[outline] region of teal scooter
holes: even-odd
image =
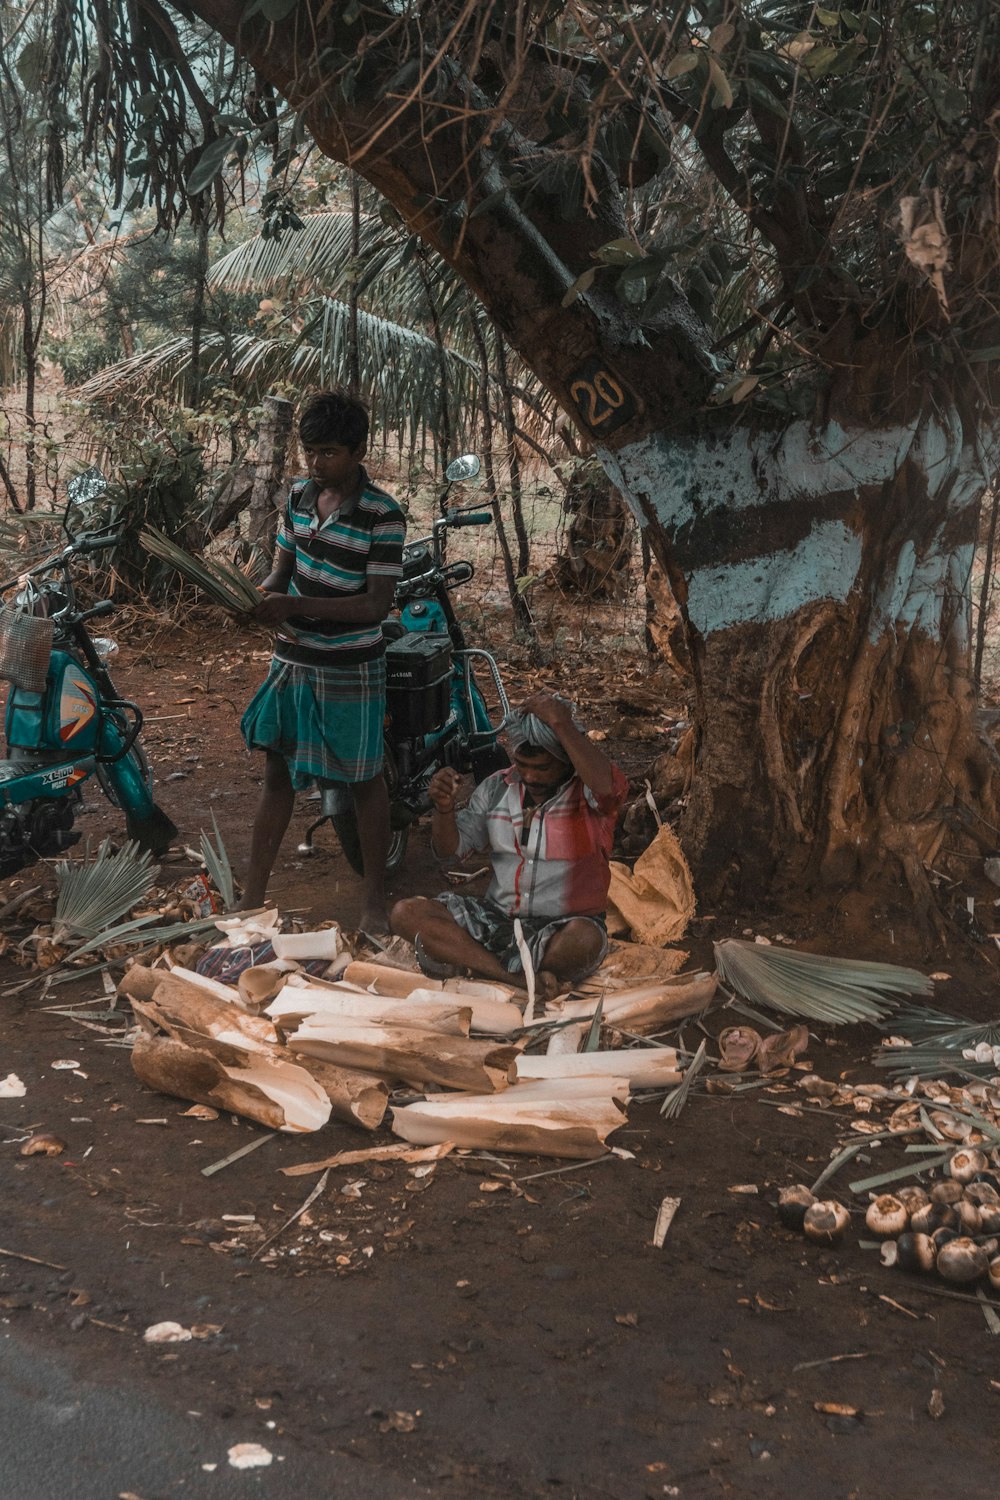
[[[41,858],[57,854],[80,839],[72,827],[84,783],[93,776],[110,802],[123,813],[128,837],[155,855],[163,853],[177,835],[176,827],[153,799],[149,764],[139,741],[144,719],[138,705],[118,695],[105,662],[115,644],[91,637],[86,623],[112,613],[116,604],[107,599],[81,610],[76,601],[72,567],[78,560],[114,548],[119,535],[109,527],[74,535],[69,524],[72,506],[94,498],[105,481],[98,471],[90,471],[72,483],[62,527],[68,544],[38,564],[0,584],[0,596],[18,586],[14,606],[0,604],[0,677],[9,683],[5,717],[7,758],[0,761],[0,876],[7,876]]]

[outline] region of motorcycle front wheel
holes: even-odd
[[[344,856],[354,872],[364,876],[364,866],[355,811],[352,803],[346,810],[332,815],[331,822],[339,839]],[[390,840],[386,868],[387,875],[395,872],[404,860],[408,843],[409,826],[391,827]],[[391,810],[398,783],[398,772],[394,755],[387,742],[384,746],[384,759],[383,774],[387,787]]]

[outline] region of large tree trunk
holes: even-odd
[[[698,763],[683,826],[685,847],[698,865],[702,895],[751,897],[816,881],[844,887],[879,873],[904,874],[916,901],[929,912],[929,890],[922,866],[935,858],[948,829],[961,829],[978,845],[990,847],[996,822],[993,756],[973,729],[969,652],[970,584],[978,508],[986,476],[956,417],[951,428],[927,418],[880,430],[794,422],[781,433],[740,428],[683,439],[654,434],[605,458],[669,575],[686,622],[697,699]]]
[[[726,891],[752,896],[808,877],[846,883],[890,862],[922,903],[928,898],[922,867],[951,824],[990,842],[995,822],[991,764],[971,729],[968,677],[968,588],[978,503],[988,478],[976,453],[998,451],[997,433],[979,434],[952,414],[964,388],[972,409],[991,411],[990,375],[971,375],[950,349],[965,340],[978,372],[994,360],[996,256],[984,229],[952,243],[956,286],[983,286],[964,323],[950,321],[942,275],[949,231],[907,177],[905,265],[895,268],[889,214],[863,220],[884,257],[888,281],[876,296],[835,271],[831,224],[860,210],[857,195],[832,203],[801,181],[803,142],[766,109],[749,109],[686,105],[656,78],[655,93],[772,258],[782,297],[769,332],[785,341],[783,318],[795,313],[786,347],[805,357],[807,372],[778,384],[715,358],[744,328],[717,342],[674,275],[664,275],[641,318],[596,268],[633,233],[622,187],[642,180],[642,162],[632,158],[623,177],[597,154],[586,157],[587,192],[575,212],[563,213],[559,192],[522,190],[561,165],[542,100],[569,98],[567,80],[536,41],[519,53],[500,28],[486,49],[448,15],[439,34],[423,35],[423,12],[374,0],[363,8],[304,0],[279,28],[247,14],[238,0],[194,0],[194,11],[215,26],[300,110],[322,151],[358,170],[391,201],[409,227],[457,269],[521,356],[585,433],[644,529],[682,609],[696,688],[699,761],[683,830],[705,898]],[[991,39],[973,103],[983,142],[940,175],[986,182],[981,208],[954,208],[957,226],[994,222],[995,145]],[[772,153],[791,151],[797,172],[774,176],[765,202],[742,165],[733,116]],[[780,394],[827,404],[816,424],[770,415]],[[330,82],[320,59],[364,58],[348,89]],[[400,82],[400,60],[418,65],[414,87]],[[890,203],[897,188],[888,178],[880,196]]]

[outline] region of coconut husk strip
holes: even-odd
[[[237,1114],[272,1129],[293,1133],[312,1132],[326,1123],[331,1113],[330,1099],[306,1069],[289,1060],[276,1059],[249,1049],[232,1049],[232,1055],[242,1063],[224,1061],[207,1048],[179,1038],[139,1034],[132,1052],[132,1067],[140,1081],[156,1091]]]
[[[622,1104],[609,1090],[609,1081],[604,1081],[604,1093],[565,1097],[541,1096],[517,1086],[496,1097],[464,1096],[460,1101],[429,1100],[393,1110],[393,1133],[414,1144],[427,1145],[446,1141],[467,1149],[483,1149],[502,1154],[510,1153],[586,1159],[600,1155],[606,1148],[606,1137],[628,1121]],[[625,1079],[617,1082],[627,1090]]]
[[[178,1028],[246,1047],[264,1047],[276,1045],[280,1040],[273,1024],[266,1017],[249,1015],[237,1004],[220,1000],[172,974],[165,974],[158,984],[150,1001],[140,1001],[131,996],[133,1009],[156,1028],[171,1033]]]
[[[356,960],[347,966],[341,977],[346,982],[356,984],[373,993],[405,999],[415,990],[442,990],[465,997],[503,1002],[518,994],[524,994],[515,987],[492,982],[455,977],[444,981],[431,979],[421,973],[397,969],[385,965]]]
[[[515,1064],[517,1081],[592,1077],[599,1078],[627,1076],[632,1089],[678,1084],[682,1078],[675,1049],[667,1047],[617,1049],[612,1052],[595,1052],[558,1055],[521,1055]]]
[[[513,1065],[518,1052],[510,1046],[446,1035],[426,1029],[365,1025],[330,1018],[307,1021],[287,1039],[292,1053],[302,1053],[343,1066],[361,1068],[417,1085],[436,1084],[446,1088],[479,1092],[505,1089],[513,1074]]]
[[[282,1174],[292,1177],[310,1174],[335,1168],[344,1168],[369,1162],[399,1161],[410,1163],[442,1159],[454,1149],[452,1143],[447,1142],[424,1147],[412,1147],[404,1145],[386,1145],[357,1150],[343,1151],[321,1161],[305,1163],[279,1169]]]
[[[367,1024],[412,1027],[458,1036],[468,1036],[472,1019],[472,1008],[454,1003],[414,1004],[410,1001],[369,995],[364,992],[347,991],[339,993],[297,985],[280,993],[266,1008],[267,1014],[287,1033],[309,1019],[321,1022],[330,1019]]]
[[[263,1010],[279,993],[285,985],[289,977],[287,972],[265,967],[252,967],[243,971],[238,978],[237,985],[240,997],[247,1010],[255,1014]]]
[[[603,1024],[618,1026],[627,1025],[628,1030],[639,1035],[661,1029],[664,1024],[700,1013],[709,1006],[716,992],[718,980],[715,974],[700,973],[661,981],[634,989],[604,994]],[[589,1016],[594,1013],[595,1003],[593,999],[552,1002],[545,1013],[553,1019],[567,1019],[578,1016]]]

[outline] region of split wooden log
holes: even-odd
[[[476,1092],[504,1090],[512,1077],[517,1051],[512,1046],[447,1035],[426,1029],[356,1024],[339,1018],[309,1019],[288,1038],[288,1046],[294,1054],[305,1054],[345,1066],[366,1069],[417,1085],[435,1084],[447,1088]]]
[[[287,1034],[309,1019],[319,1022],[328,1019],[339,1019],[365,1024],[412,1027],[458,1036],[468,1036],[472,1018],[471,1009],[454,1001],[435,1003],[441,996],[426,1004],[415,1004],[410,1000],[376,996],[350,989],[321,988],[298,985],[286,987],[266,1008],[267,1015]]]
[[[561,1025],[549,1037],[546,1050],[548,1056],[558,1056],[577,1054],[582,1047],[589,1028],[589,1022]]]
[[[527,1080],[545,1080],[592,1077],[597,1079],[627,1077],[631,1088],[646,1088],[673,1085],[681,1082],[683,1075],[679,1070],[676,1050],[668,1047],[646,1047],[570,1054],[520,1055],[515,1065],[518,1084]]]
[[[324,1090],[330,1102],[332,1118],[373,1132],[382,1124],[388,1105],[389,1087],[384,1080],[369,1072],[335,1065],[310,1056],[300,1055],[294,1061],[308,1071]]]
[[[236,987],[179,965],[173,965],[168,972],[174,977],[221,1000],[240,1005],[241,1001]]]
[[[355,961],[346,968],[341,979],[345,985],[355,986],[369,994],[408,1001],[416,1005],[443,1003],[445,997],[470,1007],[472,1012],[471,1028],[473,1032],[488,1035],[511,1036],[523,1026],[522,1010],[508,998],[519,993],[512,987],[473,980],[459,979],[436,981],[425,976],[376,964]]]
[[[161,1031],[187,1049],[208,1054],[224,1065],[236,1064],[244,1055],[259,1054],[272,1068],[282,1065],[305,1073],[325,1092],[333,1118],[373,1131],[382,1123],[388,1103],[387,1081],[367,1071],[339,1066],[310,1057],[295,1057],[256,1030],[232,1030],[229,1018],[205,1008],[218,1003],[220,1010],[229,1009],[205,995],[198,1004],[176,991],[164,995],[161,1005],[159,991],[152,1001],[132,1001],[136,1017],[153,1033]],[[243,1017],[245,1022],[267,1025],[262,1018]],[[194,1094],[180,1094],[197,1102],[205,1102]],[[233,1112],[244,1113],[234,1105]]]
[[[606,1150],[606,1136],[627,1122],[623,1101],[629,1092],[627,1079],[545,1081],[544,1085],[517,1085],[498,1095],[437,1098],[392,1110],[394,1133],[417,1146],[449,1141],[462,1148],[581,1159],[597,1156]],[[577,1086],[585,1081],[592,1087],[588,1093]],[[569,1091],[558,1085],[571,1084]]]
[[[444,990],[471,998],[488,999],[503,1002],[518,994],[523,998],[523,991],[518,991],[517,987],[481,980],[454,978],[442,981],[431,979],[421,973],[396,969],[384,965],[355,960],[344,971],[342,977],[345,981],[357,984],[373,993],[404,998],[414,990]]]
[[[143,1002],[131,996],[133,1009],[155,1028],[171,1034],[179,1030],[230,1042],[238,1046],[265,1048],[278,1045],[279,1037],[273,1023],[264,1017],[248,1015],[237,1002],[223,1000],[177,976],[175,971],[164,974],[156,987],[151,1000]]]
[[[134,998],[142,1001],[151,999],[158,984],[169,975],[170,971],[164,968],[152,968],[135,962],[126,970],[117,987],[117,995],[130,1000]]]
[[[618,1026],[641,1035],[653,1032],[674,1021],[703,1012],[712,1002],[719,982],[715,974],[697,973],[667,979],[632,989],[606,993],[603,997],[603,1021],[604,1025]],[[561,1020],[594,1015],[597,999],[587,998],[552,1002],[545,1013],[549,1019]]]
[[[304,1066],[248,1048],[228,1047],[228,1061],[206,1046],[169,1036],[139,1034],[132,1052],[132,1068],[142,1082],[156,1091],[237,1114],[275,1130],[296,1133],[316,1131],[328,1121],[332,1105],[326,1093]]]

